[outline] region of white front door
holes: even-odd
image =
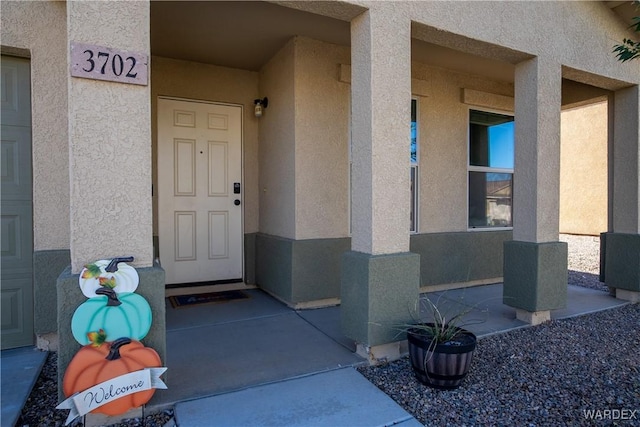
[[[158,98],[158,170],[159,252],[162,267],[165,271],[167,284],[219,281],[237,281],[243,278],[242,185],[242,107],[235,106]]]

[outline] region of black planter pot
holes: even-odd
[[[469,331],[458,328],[459,332],[452,341],[437,344],[433,343],[433,337],[420,328],[411,328],[407,332],[410,360],[412,367],[417,378],[420,382],[428,386],[439,389],[454,389],[458,387],[466,376],[470,367],[477,340],[476,336]]]

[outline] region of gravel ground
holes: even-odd
[[[362,374],[425,425],[452,426],[523,426],[640,425],[640,304],[633,304],[610,310],[569,319],[549,322],[535,327],[521,329],[479,340],[470,372],[459,389],[451,391],[435,390],[421,384],[415,378],[407,358],[377,367],[365,367],[358,369]],[[587,420],[584,411],[601,411],[602,421]],[[609,413],[608,420],[605,410],[621,410]],[[611,420],[614,416],[623,417],[628,419]]]
[[[569,272],[568,282],[571,284],[608,292],[608,287],[603,283],[599,281],[600,250],[599,251],[600,241],[599,237],[589,236],[561,235],[560,240],[568,243],[569,248],[568,255],[568,264]]]
[[[425,425],[452,426],[596,426],[608,425],[640,426],[640,303],[569,319],[553,321],[534,327],[517,330],[479,340],[470,372],[459,389],[451,391],[435,390],[421,384],[415,378],[407,357],[382,366],[358,368],[362,374]],[[609,292],[607,287],[598,281],[599,239],[594,237],[562,235],[561,240],[569,243],[569,283]],[[589,411],[601,411],[591,413],[596,419],[588,419]]]
[[[364,367],[359,371],[424,424],[445,426],[496,425],[540,426],[559,425],[640,425],[640,305],[636,304],[602,312],[514,331],[482,339],[478,344],[471,371],[460,389],[453,391],[435,391],[417,382],[406,358],[378,367]],[[63,426],[68,411],[57,411],[56,354],[51,352],[22,413],[18,426]],[[569,283],[606,291],[607,287],[598,281],[599,238],[562,235],[561,240],[569,243]],[[583,410],[610,410],[614,409],[637,410],[634,420],[591,422],[584,417]],[[128,427],[157,427],[173,424],[173,411],[165,411],[146,416],[144,421],[138,418],[124,421],[113,426]]]

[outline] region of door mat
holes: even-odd
[[[199,304],[220,303],[241,299],[245,299],[249,298],[249,295],[242,291],[238,290],[232,290],[230,291],[216,292],[168,297],[173,308]]]

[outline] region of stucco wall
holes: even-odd
[[[340,65],[349,64],[349,48],[298,37],[294,42],[296,78],[295,86],[296,108],[295,134],[296,154],[296,239],[343,237],[348,235],[349,209],[349,153],[349,66],[341,71]],[[467,231],[467,180],[468,108],[513,112],[505,109],[504,100],[513,98],[513,84],[425,65],[414,61],[412,65],[413,91],[418,101],[420,191],[419,200],[419,233]],[[461,94],[463,89],[471,89],[480,94],[481,106],[463,103]]]
[[[295,43],[292,38],[261,70],[259,80],[260,97],[269,97],[269,104],[260,120],[259,131],[259,160],[260,166],[259,175],[260,209],[259,228],[262,233],[289,238],[295,238],[295,197],[295,172],[295,140],[294,55]]]
[[[295,138],[296,148],[296,239],[341,237],[348,236],[349,208],[349,153],[349,66],[341,73],[340,64],[349,64],[349,48],[303,38],[295,38],[296,82],[295,86],[296,104]],[[419,233],[467,231],[467,189],[468,113],[470,108],[499,110],[514,113],[504,109],[504,99],[513,99],[513,83],[501,82],[430,66],[413,61],[412,66],[413,92],[418,100],[419,176]],[[482,106],[464,104],[461,93],[463,89],[472,89],[478,94],[477,99],[482,101]],[[409,155],[409,143],[407,139],[407,155]]]
[[[296,239],[340,237],[348,236],[348,153],[349,111],[348,68],[345,75],[340,74],[340,64],[348,64],[348,48],[299,37],[295,40],[296,150]],[[418,101],[419,173],[419,234],[467,230],[468,140],[468,110],[475,109],[513,113],[514,85],[509,82],[492,81],[486,78],[426,65],[413,61],[412,66],[413,92]],[[590,191],[579,194],[564,190],[561,215],[564,232],[596,234],[606,229],[606,104],[603,112],[592,109],[563,111],[563,141],[568,140],[566,149],[573,147],[574,152],[563,156],[563,188],[574,188],[584,180],[584,173],[597,169],[597,185],[590,185]],[[584,98],[603,94],[602,90],[566,81],[562,89],[568,103],[584,102]],[[595,200],[591,214],[576,206],[585,203],[583,196]],[[593,153],[591,160],[583,162],[576,159],[585,157],[583,153]],[[473,91],[474,96],[462,96],[464,90]],[[572,227],[569,222],[579,219],[583,222]]]
[[[66,3],[49,1],[43,2],[3,1],[1,17],[2,26],[1,41],[3,48],[17,48],[29,50],[31,59],[33,180],[34,251],[61,249],[69,249],[69,166],[67,104],[67,43]]]
[[[561,141],[560,232],[567,233],[597,235],[607,230],[607,128],[608,124],[607,101],[602,101],[597,103],[562,111],[561,117]]]
[[[412,24],[412,37],[468,53],[517,65],[533,59],[536,64],[543,64],[543,83],[551,78],[556,86],[550,93],[560,92],[559,77],[615,91],[640,83],[640,70],[635,62],[620,63],[612,53],[612,45],[633,34],[619,16],[602,2],[450,2],[395,2],[393,15],[398,21],[410,20]],[[421,99],[421,117],[428,113],[423,105],[433,105],[430,126],[429,118],[421,123],[421,132],[433,134],[423,144],[421,156],[421,191],[420,232],[466,229],[466,204],[466,127],[457,127],[464,106],[454,101],[459,95],[450,86],[449,71],[443,71],[443,79],[429,85],[433,93]],[[521,223],[544,234],[545,238],[557,234],[557,201],[549,201],[534,220],[525,216]],[[370,9],[372,14],[385,15],[387,2],[367,1],[350,2]],[[326,14],[349,21],[354,17],[338,5],[326,5],[332,10]],[[313,12],[315,5],[297,1],[292,7]],[[557,129],[549,130],[544,119],[539,130],[560,134],[559,119]],[[446,94],[452,105],[442,107],[438,93]],[[558,104],[557,98],[546,93],[542,103]],[[532,92],[519,97],[527,103],[531,103],[537,93]],[[450,144],[434,145],[431,153],[423,145],[439,143],[445,140]],[[543,196],[556,193],[540,186],[539,191]],[[579,98],[569,102],[582,101],[590,97],[583,93]],[[549,112],[545,105],[537,104],[538,111]],[[542,144],[548,144],[549,137],[541,137]],[[296,178],[300,179],[302,172],[296,168]],[[536,25],[522,25],[523,19]],[[426,200],[434,200],[431,204],[425,206]],[[543,182],[549,175],[543,172]],[[438,123],[437,129],[428,127]],[[464,145],[456,145],[456,141],[462,141]],[[547,161],[541,165],[544,172]],[[295,197],[304,197],[301,191]],[[520,200],[520,207],[527,205]]]
[[[349,108],[350,86],[338,79],[339,65],[350,62],[350,51],[348,47],[325,43],[299,36],[295,41],[295,116],[296,222],[295,239],[346,237],[349,232],[349,211],[348,207],[349,183]]]
[[[258,72],[247,71],[153,56],[152,61],[152,72],[151,99],[152,111],[151,120],[153,147],[153,181],[155,190],[158,182],[157,157],[157,96],[168,96],[181,98],[243,105],[243,163],[244,183],[243,194],[244,216],[244,233],[253,233],[258,231],[259,192],[258,188],[258,133],[259,119],[255,118],[253,100],[259,97],[258,84]],[[158,191],[153,191],[154,235],[158,235],[158,210],[157,197]]]

